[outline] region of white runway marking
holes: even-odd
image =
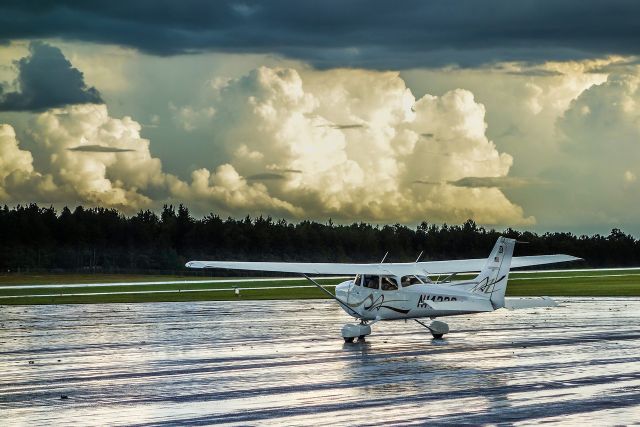
[[[193,280],[134,282],[93,283],[73,284],[45,284],[23,285],[0,285],[0,290],[41,289],[91,288],[129,286],[162,285],[182,284],[186,285],[193,284],[222,284],[243,283],[266,282],[295,281],[302,281],[302,278],[292,277],[285,278],[253,278],[231,279]],[[509,281],[532,280],[545,280],[549,279],[560,280],[583,278],[627,277],[640,276],[640,273],[631,273],[627,274],[576,275],[566,276],[519,277],[510,277]],[[523,272],[512,271],[512,273],[521,274],[560,272],[607,271],[631,271],[640,270],[640,268],[623,268],[619,269],[602,269],[598,270],[594,269],[574,270],[543,270],[539,271]],[[325,276],[315,278],[316,280],[339,279],[347,279],[351,277],[344,276]],[[228,290],[229,288],[215,289],[181,290],[182,292],[193,291],[215,291]],[[140,291],[136,293],[148,293],[177,292],[177,290],[169,290],[165,291]],[[116,295],[121,292],[115,292],[113,293],[94,293],[92,294],[84,293],[80,295]],[[240,288],[243,289],[276,289],[285,287],[261,287],[259,288]],[[289,288],[314,287],[305,285],[287,287]]]
[[[34,294],[20,295],[0,296],[0,299],[9,298],[53,297],[70,296],[93,296],[116,295],[147,294],[178,293],[209,292],[220,292],[224,291],[229,292],[234,292],[236,289],[241,291],[246,290],[265,290],[288,289],[311,288],[317,288],[313,285],[299,285],[295,286],[250,287],[226,288],[193,289],[171,290],[160,290],[138,291],[108,292],[67,293],[47,294]],[[336,285],[322,284],[326,287],[335,287]]]
[[[634,271],[640,270],[640,267],[620,267],[618,268],[598,268],[576,269],[561,269],[539,270],[530,270],[522,271],[512,270],[512,272],[520,274],[544,273],[559,272],[586,272],[609,271]]]
[[[122,295],[133,294],[189,293],[198,292],[216,292],[242,290],[266,290],[287,289],[316,288],[312,285],[291,285],[289,286],[234,287],[197,289],[182,289],[160,290],[136,291],[106,292],[64,293],[35,294],[0,296],[0,299],[5,298],[11,299],[33,297],[88,296]],[[221,284],[232,283],[268,282],[279,281],[297,281],[302,280],[297,278],[282,278],[278,279],[243,279],[200,281],[136,282],[88,284],[56,285],[21,285],[1,286],[0,289],[11,289],[74,288],[85,288],[111,286],[134,286],[139,285],[166,284],[221,283]],[[588,275],[564,276],[551,276],[519,278],[510,278],[509,281],[535,280],[564,280],[580,278],[632,277],[640,274],[626,274]],[[335,287],[336,285],[323,284],[323,286],[331,287]],[[331,279],[336,277],[322,277],[321,279]]]
[[[50,288],[75,288],[98,287],[127,286],[161,285],[178,284],[207,284],[220,283],[224,284],[229,283],[242,283],[265,282],[294,281],[302,281],[306,279],[299,277],[289,277],[285,278],[254,278],[232,279],[191,280],[161,281],[139,282],[122,282],[100,283],[66,284],[44,284],[22,285],[9,285],[5,286],[0,284],[0,289],[27,289]],[[345,278],[347,277],[336,276],[326,277],[324,276],[315,278],[316,280],[337,279]]]
[[[553,276],[533,277],[521,278],[517,277],[513,278],[509,278],[509,281],[530,280],[535,280],[558,279],[564,279],[587,278],[594,278],[617,277],[625,277],[640,276],[640,274],[617,274],[595,275],[582,275],[560,276]]]

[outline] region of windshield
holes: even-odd
[[[418,275],[416,276],[422,283],[426,284],[433,283],[431,279],[427,276],[423,275]]]

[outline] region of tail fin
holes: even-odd
[[[488,295],[494,309],[505,307],[505,295],[514,247],[516,240],[503,237],[499,237],[491,253],[479,275],[474,280],[477,284],[472,291]]]

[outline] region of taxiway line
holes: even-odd
[[[162,285],[181,284],[185,285],[194,284],[223,284],[242,283],[265,282],[300,281],[303,279],[295,278],[280,278],[228,279],[230,280],[221,279],[190,281],[165,281],[143,282],[123,282],[101,283],[69,284],[45,284],[23,285],[0,285],[0,290],[41,289],[93,288],[127,286]],[[532,277],[510,277],[509,281],[532,280],[561,280],[581,278],[631,277],[640,276],[640,273],[631,273],[629,274],[611,274],[589,275],[554,276]],[[352,276],[325,276],[316,278],[321,280],[332,279],[346,279]],[[266,289],[287,288],[280,285],[280,287],[261,287],[256,289]],[[288,288],[307,287],[314,287],[312,286],[299,285],[301,286],[292,286]],[[226,289],[208,289],[213,291],[218,290],[227,290]],[[98,295],[110,294],[112,293],[101,293]],[[161,292],[159,291],[148,291],[151,292]],[[246,289],[253,289],[255,288],[243,288]]]
[[[237,287],[214,288],[200,289],[180,289],[139,291],[105,292],[69,293],[38,294],[18,295],[0,296],[0,299],[6,298],[47,297],[74,296],[93,296],[116,295],[139,294],[183,293],[204,292],[214,292],[252,290],[300,289],[303,288],[313,288],[316,286],[306,285],[292,285],[288,286]],[[613,275],[591,275],[569,276],[554,276],[522,278],[511,278],[510,281],[531,280],[548,280],[546,279],[561,280],[580,278],[628,277],[640,276],[640,274],[615,274]],[[51,288],[87,288],[105,286],[103,283],[96,285],[75,285],[71,286],[57,285],[25,285],[0,287],[0,289],[28,289]],[[139,285],[142,283],[113,283],[108,286]],[[242,283],[235,279],[233,282],[227,281],[205,282],[206,283]],[[243,282],[267,281],[263,279],[243,279]],[[177,282],[181,284],[189,284],[197,282]],[[335,284],[327,284],[323,286],[335,287]],[[155,283],[156,284],[165,284],[165,282]],[[291,280],[301,280],[296,278]],[[275,281],[270,279],[268,281]]]
[[[300,277],[287,277],[285,278],[254,278],[232,279],[193,280],[159,281],[137,282],[118,282],[96,283],[70,284],[43,284],[21,285],[9,285],[5,286],[0,284],[0,290],[5,289],[27,289],[50,288],[75,288],[98,287],[127,286],[161,285],[180,284],[210,284],[219,283],[223,284],[232,283],[271,282],[292,281],[305,281]],[[318,280],[349,278],[345,276],[325,276],[314,278]]]
[[[240,291],[247,290],[266,290],[312,288],[317,288],[311,285],[299,285],[297,286],[284,286],[262,287],[224,288],[202,289],[163,290],[136,291],[112,292],[99,292],[77,293],[38,294],[18,295],[0,296],[0,300],[7,298],[24,298],[43,297],[92,296],[117,295],[144,294],[178,293],[209,292],[234,292],[236,289]],[[334,287],[337,285],[327,285],[322,286],[330,287]]]
[[[535,280],[558,279],[563,279],[586,278],[594,278],[617,277],[629,277],[640,276],[638,273],[634,274],[613,274],[593,275],[589,275],[555,276],[531,277],[513,277],[509,278],[509,281],[528,280]]]

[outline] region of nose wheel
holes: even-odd
[[[359,340],[364,340],[366,336],[371,334],[371,326],[367,324],[363,323],[357,324],[345,324],[342,328],[341,332],[343,338],[346,343],[352,343],[356,338]]]

